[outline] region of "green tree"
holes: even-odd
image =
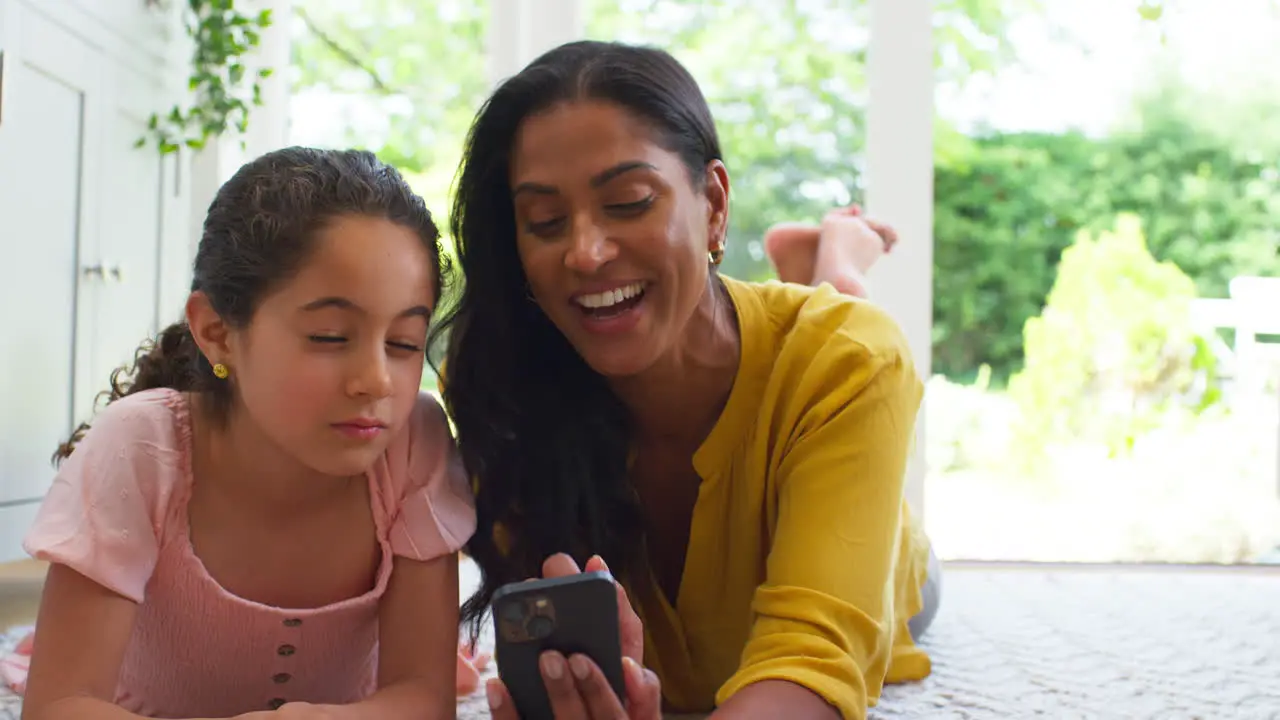
[[[293,44],[293,92],[319,92],[370,108],[381,121],[371,128],[351,125],[334,143],[367,148],[413,177],[412,182],[441,220],[446,214],[449,188],[469,124],[490,88],[485,50],[490,13],[488,0],[360,0],[307,0],[293,8],[298,21]]]
[[[968,377],[984,363],[991,365],[997,378],[1007,378],[1022,362],[1022,326],[1042,307],[1054,282],[1059,257],[1080,229],[1098,232],[1109,227],[1118,213],[1131,213],[1141,218],[1151,253],[1159,260],[1174,262],[1193,279],[1201,296],[1225,296],[1229,279],[1240,274],[1280,274],[1280,154],[1260,151],[1256,132],[1227,133],[1228,123],[1206,120],[1201,107],[1208,99],[1172,85],[1138,98],[1132,122],[1107,138],[1093,139],[1077,134],[1000,134],[951,141],[935,160],[934,368],[950,377]]]

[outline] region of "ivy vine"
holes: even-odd
[[[262,104],[261,81],[271,76],[272,68],[263,68],[251,73],[244,62],[245,56],[260,44],[261,32],[272,25],[271,11],[267,9],[247,15],[236,9],[234,0],[184,0],[184,26],[194,45],[188,86],[189,94],[188,103],[176,105],[166,114],[154,113],[148,120],[148,134],[137,141],[137,148],[153,143],[161,154],[173,153],[182,147],[198,150],[232,128],[242,134],[247,130],[250,108]]]

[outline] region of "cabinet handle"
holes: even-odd
[[[124,270],[122,265],[106,265],[99,263],[84,266],[81,271],[86,278],[90,278],[95,277],[101,280],[105,280],[109,277],[114,281],[119,282],[123,281]]]
[[[3,125],[4,112],[6,109],[6,101],[7,71],[8,63],[6,62],[8,58],[6,51],[0,49],[0,126]]]

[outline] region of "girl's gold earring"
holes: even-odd
[[[219,363],[215,363],[212,368],[213,373],[216,378],[225,380],[229,375],[229,370],[226,365]]]

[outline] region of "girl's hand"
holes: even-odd
[[[618,594],[619,625],[626,693],[626,707],[619,701],[598,666],[586,656],[576,655],[567,658],[556,652],[544,653],[539,663],[555,717],[562,720],[653,720],[661,717],[661,694],[659,681],[654,673],[641,667],[644,642],[642,625],[621,585],[615,582]],[[499,679],[495,678],[486,683],[486,691],[493,720],[518,720],[518,715],[509,694]],[[582,572],[568,555],[557,554],[544,561],[543,576],[547,578],[563,576]],[[587,571],[609,571],[603,560],[597,556],[590,559],[585,567]]]
[[[484,672],[491,658],[488,653],[476,653],[473,647],[463,639],[459,645],[457,660],[456,691],[458,697],[461,698],[473,694],[479,687],[481,674]]]

